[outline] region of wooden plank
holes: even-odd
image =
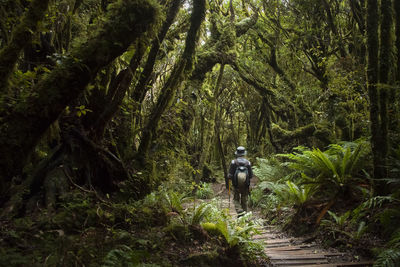
[[[315,260],[301,259],[303,260],[271,260],[271,262],[273,265],[273,266],[277,265],[278,266],[288,266],[303,265],[318,264],[327,263],[329,262],[325,259]]]
[[[299,246],[279,246],[281,247],[276,247],[270,248],[266,251],[291,251],[302,250],[303,248]]]
[[[294,240],[290,238],[286,238],[284,239],[273,239],[267,240],[267,244],[271,244],[284,243],[290,243]]]
[[[290,245],[287,243],[283,244],[271,244],[263,246],[267,249],[272,248],[282,247],[280,246],[284,245]]]
[[[317,259],[317,260],[321,259],[325,259],[327,258],[323,255],[295,255],[285,254],[287,255],[279,254],[269,254],[268,257],[272,260],[292,260],[313,259]]]
[[[275,234],[265,233],[261,233],[263,234],[258,234],[253,236],[253,239],[257,239],[255,240],[262,239],[267,239],[267,241],[269,240],[273,240],[273,237],[277,236]]]
[[[369,261],[365,261],[361,262],[352,262],[332,263],[314,263],[316,264],[310,263],[301,263],[300,265],[296,264],[284,263],[278,263],[278,265],[284,265],[286,264],[290,266],[290,265],[298,267],[340,267],[357,266],[361,266],[366,267],[373,266],[373,262]],[[276,265],[276,263],[273,264]]]
[[[308,264],[306,265],[298,265],[295,267],[337,267],[337,265],[335,264],[311,264],[313,265]]]
[[[361,261],[359,262],[348,262],[336,263],[336,266],[339,267],[356,266],[371,266],[375,263],[372,261]]]
[[[316,244],[310,245],[293,245],[289,244],[288,246],[278,246],[269,248],[266,250],[277,250],[286,251],[297,250],[308,249],[308,250],[316,246],[314,245]]]
[[[272,249],[264,252],[267,254],[286,255],[323,255],[327,257],[342,256],[346,255],[344,253],[340,253],[328,252],[321,250],[299,249],[293,250],[276,250]]]

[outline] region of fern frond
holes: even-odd
[[[396,267],[400,265],[400,250],[398,249],[389,249],[385,250],[378,255],[378,257],[373,266],[376,267]]]
[[[391,239],[388,244],[389,247],[394,248],[400,249],[400,228],[398,228],[397,231],[395,231],[391,238]]]
[[[193,225],[198,225],[210,211],[211,209],[211,207],[209,203],[202,203],[195,209],[191,218],[190,224]]]

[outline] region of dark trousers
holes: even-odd
[[[239,186],[234,187],[234,199],[235,207],[236,211],[240,212],[241,211],[247,211],[247,204],[249,192],[248,186],[246,185],[242,185],[244,186],[237,185]]]

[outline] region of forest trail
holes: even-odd
[[[297,238],[288,236],[277,228],[279,227],[264,224],[260,230],[260,233],[252,238],[265,244],[264,251],[268,258],[269,258],[270,266],[294,266],[298,267],[302,266],[321,267],[328,267],[365,266],[365,267],[374,265],[372,261],[354,261],[353,255],[333,250],[322,249],[316,242],[308,242],[308,240],[304,238]],[[214,184],[213,187],[215,195],[220,198],[220,209],[229,209],[229,214],[233,217],[237,217],[237,213],[234,204],[232,190],[230,193],[231,195],[229,199],[229,196],[224,184]],[[253,212],[253,216],[257,218],[262,218],[257,212]]]

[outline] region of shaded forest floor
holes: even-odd
[[[100,196],[94,192],[83,191],[77,188],[63,196],[56,207],[46,210],[40,200],[32,203],[31,214],[20,214],[17,219],[0,219],[0,266],[140,266],[261,266],[264,260],[249,254],[244,255],[236,245],[229,245],[223,236],[219,234],[211,234],[203,229],[200,224],[201,220],[205,215],[205,205],[208,201],[189,199],[185,200],[184,194],[171,191],[153,192],[142,200],[130,202],[115,196]],[[186,209],[181,205],[186,202]],[[228,218],[228,214],[222,215]]]
[[[293,237],[283,232],[276,226],[269,226],[261,213],[255,209],[247,220],[259,221],[258,230],[250,235],[252,241],[262,245],[262,251],[241,251],[239,247],[231,244],[220,235],[214,235],[206,230],[198,223],[194,223],[194,216],[183,215],[184,211],[191,210],[196,214],[203,203],[214,202],[219,211],[225,214],[227,220],[238,220],[233,201],[233,194],[229,200],[224,184],[216,183],[211,185],[214,193],[214,200],[191,200],[184,205],[180,206],[184,201],[178,194],[161,197],[153,193],[140,202],[126,203],[119,199],[105,198],[99,201],[98,195],[76,190],[69,192],[54,210],[40,209],[39,206],[31,213],[17,219],[0,221],[0,266],[177,266],[314,266],[368,266],[370,262],[357,255],[349,248],[350,253],[322,247],[321,236],[313,236]]]

